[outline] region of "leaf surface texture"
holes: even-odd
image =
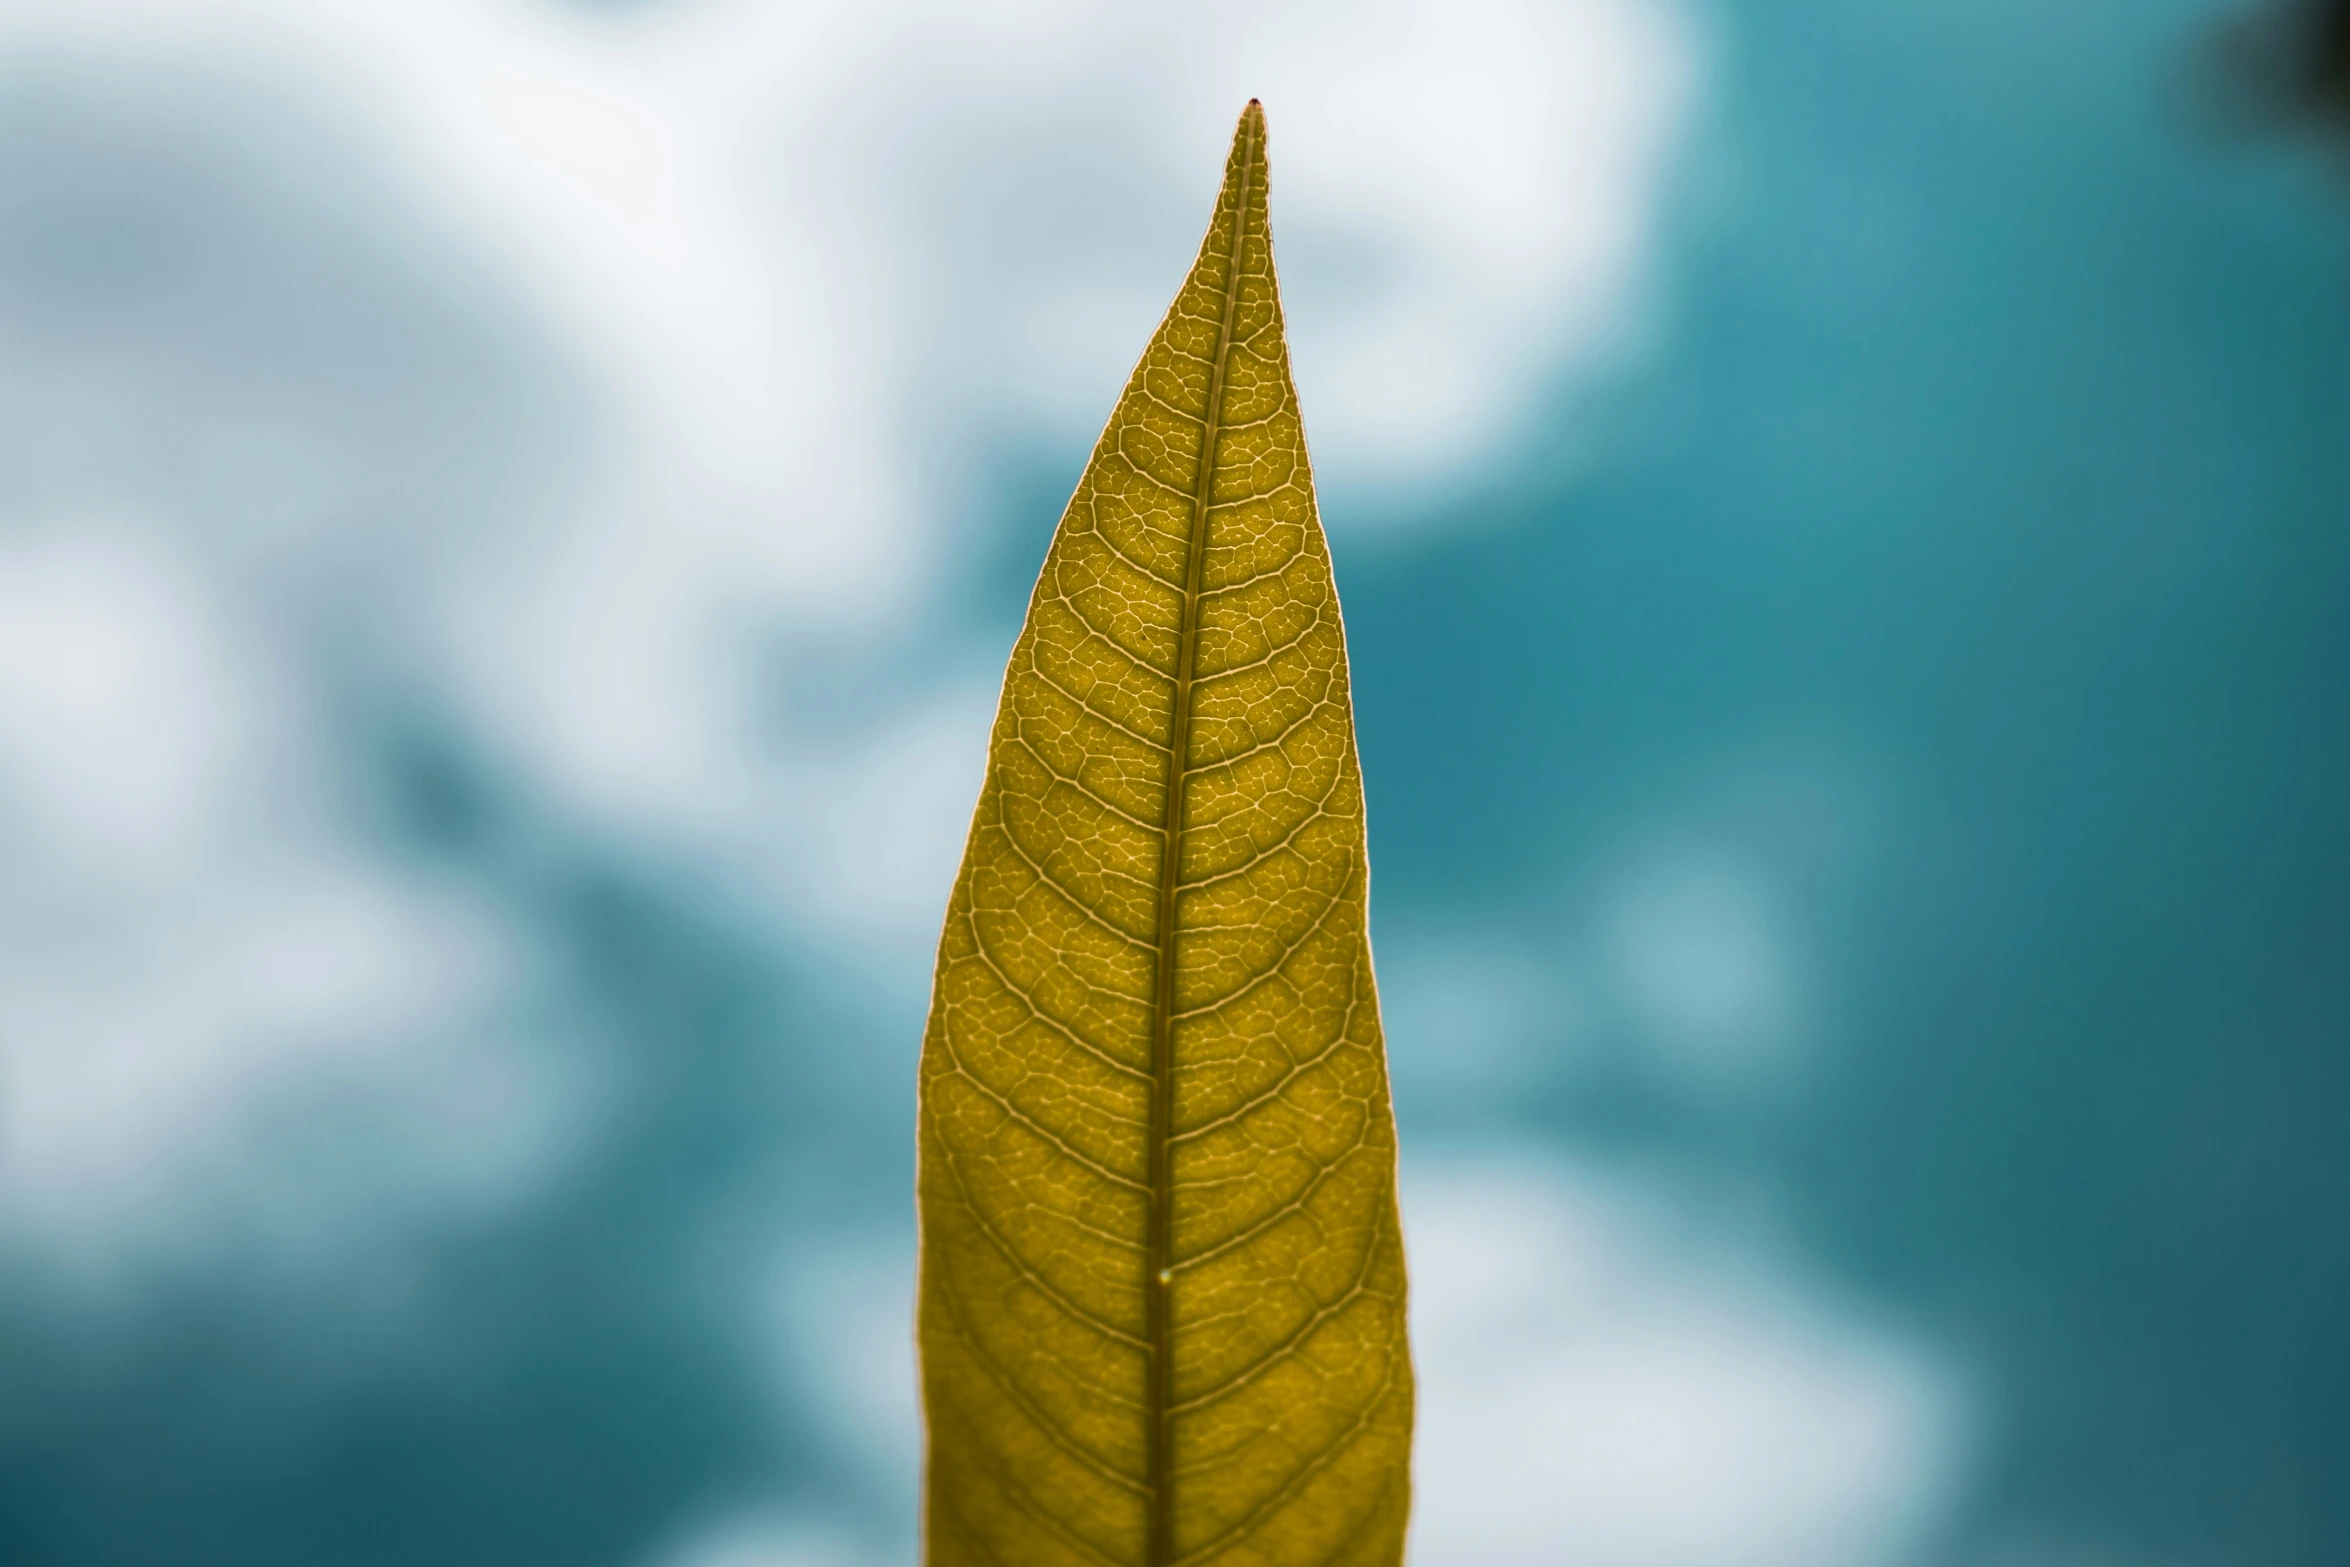
[[[921,1068],[919,1333],[928,1434],[924,1538],[931,1567],[1312,1567],[1399,1562],[1406,1516],[1412,1398],[1392,1119],[1368,942],[1364,814],[1340,617],[1289,368],[1267,221],[1264,119],[1253,102],[1240,121],[1216,212],[1193,269],[1130,379],[1058,527],[1007,671],[981,795],[942,935]]]

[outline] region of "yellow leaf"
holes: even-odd
[[[920,1074],[920,1333],[928,1439],[924,1533],[931,1567],[1313,1567],[1398,1562],[1407,1511],[1412,1398],[1390,1104],[1367,935],[1364,815],[1340,617],[1288,363],[1267,222],[1264,120],[1254,101],[1241,118],[1215,215],[1191,273],[1131,377],[1056,532],[1005,679],[985,780],[945,923]]]

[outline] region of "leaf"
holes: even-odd
[[[920,1075],[920,1333],[927,1424],[926,1555],[933,1567],[1294,1567],[1398,1562],[1406,1516],[1412,1400],[1393,1130],[1367,934],[1364,817],[1340,616],[1290,375],[1267,224],[1264,121],[1253,101],[1241,119],[1215,214],[1193,270],[1129,381],[1056,532],[1006,675],[985,780],[945,922]]]

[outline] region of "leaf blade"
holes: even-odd
[[[1289,369],[1267,223],[1263,115],[1253,102],[1240,121],[1215,214],[1192,271],[1135,370],[1058,528],[1007,672],[981,797],[943,933],[922,1066],[920,1335],[928,1419],[925,1550],[932,1564],[1057,1562],[1172,1567],[1400,1560],[1412,1399],[1394,1182],[1394,1139],[1367,938],[1367,864],[1343,636]]]

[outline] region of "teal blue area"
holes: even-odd
[[[1724,88],[1669,261],[1662,349],[1642,371],[1557,415],[1597,460],[1459,504],[1472,530],[1344,569],[1383,921],[1512,901],[1540,925],[1559,879],[1676,813],[1762,854],[1793,887],[1808,949],[1825,954],[1804,1090],[1762,1105],[1693,1104],[1638,1071],[1557,1068],[1545,1092],[1473,1111],[1582,1143],[1721,1161],[1788,1200],[1806,1237],[1858,1288],[1965,1347],[1985,1374],[1992,1429],[1964,1539],[2022,1532],[2150,1561],[2321,1563],[2350,1559],[2350,1141],[2350,368],[2350,202],[2290,154],[2199,140],[2157,96],[2192,11],[2014,8],[1800,8],[1731,22]],[[1855,765],[1874,813],[1851,863],[1832,866],[1741,804],[1738,770],[1791,749]],[[1487,1132],[1432,1116],[1430,1135]]]

